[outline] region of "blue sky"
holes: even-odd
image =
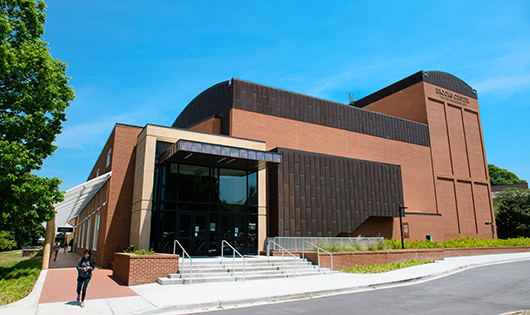
[[[420,70],[435,70],[448,72],[462,79],[478,91],[482,125],[488,161],[515,173],[521,178],[530,180],[530,170],[528,166],[530,125],[530,1],[270,1],[93,1],[49,0],[45,37],[53,56],[68,63],[67,73],[76,92],[76,98],[66,112],[68,120],[57,140],[58,150],[45,161],[39,176],[58,177],[64,181],[60,188],[66,190],[85,182],[116,122],[143,126],[148,123],[170,126],[182,110],[197,94],[217,83],[234,77],[343,103],[348,103],[348,93],[353,93],[359,99]]]

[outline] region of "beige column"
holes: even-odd
[[[265,249],[265,242],[267,235],[267,209],[266,204],[267,206],[266,193],[266,170],[262,170],[258,172],[258,254]]]
[[[145,131],[139,137],[139,141],[137,145],[136,168],[135,172],[134,185],[133,200],[131,216],[130,244],[134,245],[136,249],[142,249],[149,250],[149,243],[151,220],[152,197],[154,181],[155,155],[156,147],[156,137],[147,135]]]
[[[51,256],[51,249],[54,243],[55,239],[55,215],[52,220],[48,221],[47,220],[46,227],[45,238],[45,242],[43,251],[42,270],[46,270],[49,268],[49,264]]]

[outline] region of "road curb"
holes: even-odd
[[[0,306],[0,311],[10,311],[15,312],[21,314],[35,314],[37,313],[40,296],[42,292],[45,280],[48,270],[41,270],[41,271],[32,291],[24,298],[22,299],[6,305]]]
[[[183,312],[188,313],[200,311],[210,311],[216,309],[227,309],[261,304],[283,302],[302,299],[313,298],[336,295],[388,288],[433,280],[473,268],[491,265],[530,260],[530,258],[521,258],[517,259],[511,259],[498,261],[468,264],[460,266],[439,272],[427,275],[399,280],[345,288],[331,289],[311,291],[298,293],[268,296],[264,297],[236,299],[237,300],[219,300],[214,302],[210,302],[164,306],[135,313],[135,315],[154,314],[161,314],[179,312]]]

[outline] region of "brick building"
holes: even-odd
[[[462,236],[491,238],[491,229],[485,223],[494,222],[490,188],[476,91],[463,81],[447,73],[434,71],[421,71],[348,105],[338,103],[237,79],[222,82],[207,89],[190,102],[171,127],[148,125],[141,127],[116,124],[89,177],[89,182],[107,176],[92,197],[68,218],[74,219],[76,251],[80,253],[86,248],[91,248],[98,263],[108,266],[115,251],[133,244],[138,248],[153,249],[158,252],[172,252],[176,239],[193,255],[220,255],[221,240],[226,240],[244,254],[253,254],[263,249],[265,238],[275,236],[369,236],[400,237],[399,204],[406,205],[405,217],[410,239],[432,238],[439,241]]]

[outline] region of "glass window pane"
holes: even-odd
[[[183,202],[179,202],[178,209],[181,210],[200,211],[208,211],[209,209],[209,204],[205,203],[193,203]]]
[[[188,165],[180,165],[179,192],[179,201],[209,202],[209,182],[210,184],[209,168],[207,167]]]
[[[191,235],[191,215],[185,214],[183,214],[181,215],[180,216],[179,233],[179,237],[190,237]]]
[[[249,229],[248,233],[249,249],[248,254],[257,254],[258,248],[258,242],[257,238],[258,234],[258,228],[257,226],[258,216],[252,215],[250,216],[249,217]]]
[[[177,200],[177,191],[178,169],[178,164],[171,164],[168,171],[166,185],[165,184],[166,190],[166,200]]]
[[[252,205],[258,205],[258,192],[257,175],[257,171],[253,173],[248,175],[248,188],[249,204]]]
[[[243,205],[236,205],[220,204],[219,207],[219,211],[222,212],[244,213],[246,212],[245,208],[247,208]]]
[[[245,224],[245,220],[246,221],[244,216],[238,216],[235,216],[234,227],[234,242],[233,246],[241,253],[246,253],[245,248],[245,241],[247,237],[247,232]]]
[[[222,204],[238,204],[242,205],[246,203],[247,199],[247,186],[246,171],[225,169],[220,169],[219,180],[219,202]]]
[[[174,245],[175,234],[176,212],[172,211],[165,211],[163,217],[164,226],[163,233],[162,247],[161,252],[168,253],[172,253]]]

